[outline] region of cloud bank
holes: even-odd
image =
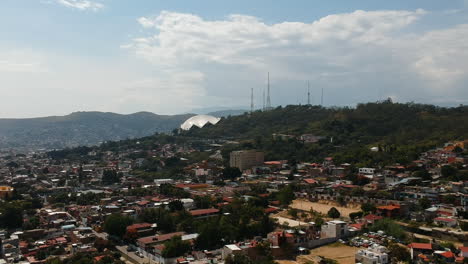
[[[462,91],[468,80],[468,25],[459,25],[452,28],[422,32],[412,32],[412,26],[430,13],[423,10],[405,11],[358,11],[350,13],[330,15],[309,23],[299,22],[287,22],[268,24],[256,17],[243,15],[232,15],[222,20],[207,20],[197,15],[164,11],[154,17],[142,17],[137,20],[145,34],[122,46],[148,62],[154,68],[168,75],[175,74],[197,75],[201,78],[194,87],[193,82],[179,82],[173,89],[184,91],[196,101],[210,104],[209,98],[219,104],[235,104],[248,105],[250,86],[257,89],[257,100],[265,85],[266,73],[271,72],[272,77],[273,103],[278,104],[304,102],[305,81],[310,80],[316,94],[322,87],[326,90],[326,104],[343,105],[389,97],[402,101],[416,101],[454,103],[465,100],[468,94]],[[240,103],[231,99],[244,100]]]

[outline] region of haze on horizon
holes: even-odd
[[[377,1],[373,0],[317,1],[297,0],[292,4],[286,1],[215,1],[175,0],[171,1],[55,0],[2,0],[0,6],[0,118],[12,118],[63,115],[78,111],[98,111],[124,113],[148,111],[160,114],[178,114],[201,108],[222,106],[237,109],[250,105],[250,88],[255,88],[255,106],[262,106],[262,92],[266,85],[266,74],[271,74],[272,105],[306,103],[307,81],[311,83],[312,103],[319,104],[320,90],[325,89],[325,105],[350,105],[389,97],[398,102],[416,102],[450,106],[468,103],[468,0],[413,0]]]

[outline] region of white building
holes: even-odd
[[[377,245],[373,245],[375,246],[370,247],[367,249],[358,250],[358,251],[355,256],[355,261],[356,263],[369,264],[385,264],[389,263],[389,258],[387,253],[387,249],[385,247]]]
[[[359,174],[369,175],[373,175],[375,172],[375,168],[359,168]]]
[[[347,236],[348,234],[348,226],[346,222],[337,220],[327,222],[325,225],[322,225],[321,230],[321,237],[324,238],[342,238]]]

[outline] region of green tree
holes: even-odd
[[[285,206],[290,204],[294,199],[295,197],[292,187],[289,185],[279,190],[281,191],[277,192],[277,198],[280,202],[281,204]]]
[[[226,180],[233,180],[241,176],[242,176],[242,172],[238,169],[240,168],[232,167],[225,167],[222,172],[222,178]]]
[[[162,253],[162,256],[166,258],[172,258],[180,256],[182,256],[186,253],[190,251],[191,247],[190,243],[187,241],[182,241],[181,236],[177,236],[172,238],[168,241],[164,243],[165,248],[164,249]]]
[[[394,237],[400,239],[405,239],[406,235],[402,227],[394,221],[393,220],[388,218],[384,218],[375,222],[371,227],[371,231],[377,232],[377,231],[381,230],[385,232],[386,234]]]
[[[376,208],[375,204],[371,203],[363,203],[361,206],[361,210],[365,213],[372,213],[376,212],[377,208]]]
[[[327,217],[334,218],[339,218],[341,215],[339,211],[334,207],[330,208],[330,209],[327,214],[329,216]]]
[[[102,181],[104,184],[108,184],[108,185],[120,182],[121,174],[117,173],[117,171],[113,170],[104,170],[103,173],[102,177]]]
[[[424,198],[419,199],[418,203],[419,205],[422,209],[426,209],[430,207],[431,207],[432,203],[431,202],[427,197],[422,197]]]
[[[13,202],[9,202],[0,207],[0,213],[1,211],[0,220],[0,226],[4,227],[5,228],[18,228],[22,226],[23,224],[23,211],[22,207],[18,204]]]
[[[169,202],[168,206],[171,212],[179,211],[184,209],[184,207],[183,203],[179,200],[175,200],[170,202]]]
[[[424,181],[432,180],[432,176],[431,175],[426,169],[421,169],[423,170],[419,170],[413,173],[414,178],[415,177],[418,177],[422,179]]]
[[[118,214],[112,214],[105,219],[104,226],[104,230],[110,235],[116,236],[117,237],[122,239],[126,232],[126,227],[132,224],[134,222],[133,221],[130,217]]]
[[[399,245],[395,243],[392,243],[388,245],[389,253],[389,259],[390,259],[392,263],[403,262],[410,263],[411,261],[411,257],[410,253],[408,249]]]
[[[441,171],[442,177],[447,178],[454,178],[456,176],[458,169],[450,165],[444,165],[443,167],[442,165]]]

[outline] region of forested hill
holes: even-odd
[[[452,108],[444,108],[431,105],[393,103],[389,101],[361,104],[354,108],[324,108],[317,106],[292,106],[280,107],[264,112],[257,111],[250,115],[236,116],[221,120],[217,125],[189,131],[181,134],[183,136],[209,138],[221,138],[251,141],[245,146],[264,150],[268,159],[279,159],[318,160],[328,155],[334,156],[339,162],[354,162],[363,164],[400,162],[405,163],[418,157],[419,153],[448,141],[460,139],[468,139],[468,107],[464,106]],[[299,136],[303,134],[312,134],[325,137],[319,144],[303,144],[299,141],[294,139],[283,140],[271,138],[273,133]],[[374,146],[379,147],[382,151],[378,153],[370,153],[369,148]]]
[[[138,148],[152,148],[157,145],[173,142],[178,142],[199,144],[200,139],[224,139],[237,141],[241,144],[228,144],[223,146],[222,153],[227,162],[230,151],[238,149],[256,149],[264,151],[267,160],[276,160],[280,159],[310,161],[322,161],[325,156],[333,156],[337,162],[347,162],[363,166],[381,165],[395,163],[406,164],[418,158],[421,152],[453,140],[468,139],[468,107],[443,108],[430,105],[392,103],[390,100],[385,102],[361,104],[354,108],[325,108],[318,106],[299,106],[295,105],[275,108],[269,111],[259,111],[249,114],[224,118],[217,124],[198,128],[194,127],[189,131],[181,131],[177,136],[157,135],[140,139],[112,142],[96,147],[100,151],[136,148],[136,142],[139,142]],[[305,133],[323,137],[318,143],[305,143],[297,138]],[[68,155],[78,156],[91,150],[72,149],[53,154],[62,158]],[[379,147],[380,152],[371,152],[370,147]],[[273,137],[273,133],[287,135],[283,137]]]
[[[178,127],[188,118],[195,114],[189,114],[169,116],[165,115],[158,115],[148,112],[142,112],[126,115],[104,112],[76,112],[65,116],[55,116],[39,118],[17,119],[0,119],[0,148],[60,148],[77,146],[82,145],[94,145],[106,140],[120,140],[128,138],[136,138],[151,135],[157,132],[169,132]]]
[[[222,119],[217,125],[189,131],[185,135],[210,138],[231,138],[235,139],[254,138],[259,135],[269,136],[275,133],[298,135],[309,133],[321,136],[333,137],[337,142],[345,142],[358,141],[371,143],[381,140],[386,140],[396,143],[409,143],[422,140],[468,138],[468,106],[463,106],[452,108],[446,108],[430,105],[393,103],[388,101],[377,103],[360,104],[355,108],[325,108],[318,106],[303,106],[293,105],[276,108],[270,111],[258,111],[251,114],[246,114]]]

